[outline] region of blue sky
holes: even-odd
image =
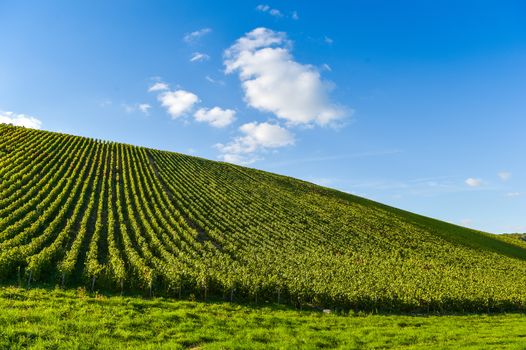
[[[230,161],[315,182],[429,216],[492,232],[526,231],[526,4],[521,1],[296,1],[110,1],[0,1],[0,119],[46,129],[192,154],[210,159]]]

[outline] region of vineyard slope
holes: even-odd
[[[202,300],[212,297],[235,301],[271,302],[366,310],[405,311],[458,311],[525,310],[526,299],[526,244],[523,240],[476,231],[407,212],[362,198],[295,179],[262,171],[185,155],[112,142],[0,124],[0,283],[27,286],[43,282],[65,286],[83,286],[91,290],[129,291],[179,298],[194,297]]]

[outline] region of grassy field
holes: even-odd
[[[267,348],[343,348],[347,349],[364,348],[443,349],[447,348],[478,349],[497,348],[524,349],[526,345],[526,314],[421,315],[374,315],[362,313],[345,315],[327,314],[317,310],[300,311],[278,305],[240,305],[235,303],[179,301],[161,298],[144,299],[138,297],[91,295],[84,290],[36,289],[27,290],[13,287],[1,287],[0,295],[0,348],[19,349],[33,348],[42,349],[110,349],[131,348],[168,349],[191,348],[196,349]]]

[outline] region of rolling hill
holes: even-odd
[[[526,301],[526,242],[512,237],[500,236],[468,229],[404,211],[352,195],[280,175],[181,154],[51,132],[28,129],[0,124],[0,283],[28,286],[41,282],[114,291],[140,291],[144,294],[203,299],[212,296],[234,301],[249,300],[365,310],[400,311],[462,311],[525,310]]]

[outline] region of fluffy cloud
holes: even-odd
[[[294,137],[290,131],[276,124],[272,124],[265,122],[261,123],[253,122],[242,125],[238,130],[244,135],[236,138],[226,145],[217,143],[216,147],[222,154],[220,158],[229,162],[241,164],[248,164],[252,163],[259,158],[256,153],[262,151],[279,148],[291,145],[295,142]]]
[[[190,43],[194,42],[212,31],[210,28],[202,28],[202,29],[186,34],[183,38],[184,41],[188,43]]]
[[[499,178],[503,181],[506,181],[510,179],[512,175],[510,172],[502,171],[504,172],[500,172],[497,174]]]
[[[266,13],[276,18],[281,18],[286,16],[279,10],[274,8],[272,8],[266,4],[261,4],[257,6],[256,5],[256,10],[260,12]],[[290,13],[290,17],[294,20],[299,20],[299,15],[297,11],[293,11]]]
[[[253,163],[258,160],[259,160],[259,158],[254,156],[246,156],[238,154],[232,154],[228,153],[226,154],[222,154],[219,158],[225,162],[236,164],[244,165],[248,165]]]
[[[275,17],[281,17],[283,16],[281,12],[279,10],[275,9],[271,9],[269,12],[269,14]]]
[[[166,84],[161,82],[157,82],[148,89],[153,92],[160,91],[157,97],[162,106],[166,108],[167,112],[171,115],[172,119],[176,119],[186,114],[190,113],[194,106],[200,101],[197,95],[191,92],[180,89],[173,91],[169,90],[169,86]],[[199,122],[205,122],[214,127],[219,128],[225,127],[234,121],[236,112],[230,109],[223,109],[219,107],[214,107],[210,109],[203,108],[198,109],[194,114],[195,120]],[[149,104],[141,104],[136,107],[147,115],[151,107]]]
[[[142,112],[147,115],[149,114],[149,110],[151,107],[151,105],[147,104],[148,103],[138,104],[138,109]]]
[[[327,125],[335,122],[345,116],[345,109],[331,102],[328,95],[332,85],[323,81],[318,70],[310,65],[305,65],[294,61],[290,51],[291,43],[287,39],[285,33],[277,32],[264,28],[257,28],[237,40],[235,44],[225,51],[225,58],[226,74],[238,72],[245,95],[245,99],[248,105],[259,110],[273,113],[278,117],[286,120],[288,124],[295,125]]]
[[[274,17],[283,17],[283,14],[278,9],[274,9],[267,5],[261,4],[256,7],[256,10],[262,12],[267,13]]]
[[[240,131],[247,135],[249,139],[253,140],[256,144],[266,148],[274,148],[283,147],[294,143],[293,135],[287,130],[275,124],[271,124],[266,122],[262,123],[253,122],[245,124],[240,127]]]
[[[222,109],[218,107],[215,107],[211,109],[201,108],[194,114],[194,118],[199,122],[205,122],[209,124],[214,127],[221,128],[226,126],[232,123],[235,119],[235,111],[230,109]]]
[[[126,104],[122,104],[122,106],[126,112],[127,113],[133,113],[137,111],[139,111],[147,115],[149,115],[149,110],[151,107],[152,106],[146,103],[141,103],[143,104],[132,104],[134,105]]]
[[[469,178],[465,180],[465,182],[468,186],[473,187],[478,187],[482,185],[482,180],[475,178]]]
[[[195,52],[190,59],[190,62],[199,62],[209,60],[210,57],[207,55],[202,53],[196,52]]]
[[[270,10],[270,6],[268,5],[261,4],[256,7],[256,10],[262,12],[266,12]]]
[[[163,107],[165,107],[173,119],[175,119],[181,116],[190,111],[195,104],[199,101],[198,96],[190,92],[183,90],[178,90],[174,91],[167,91],[160,94],[158,98],[161,103]]]
[[[168,90],[169,88],[168,84],[161,82],[155,82],[148,90],[149,92],[162,91]]]
[[[34,117],[22,114],[16,114],[13,112],[0,112],[0,123],[7,124],[11,124],[17,126],[21,126],[29,128],[37,129],[41,129],[42,122],[38,119]]]

